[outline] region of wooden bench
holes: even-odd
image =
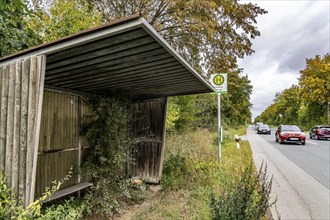
[[[69,187],[63,189],[55,192],[52,194],[50,198],[46,199],[45,203],[65,196],[79,191],[89,187],[93,185],[92,183],[88,182],[81,182]]]

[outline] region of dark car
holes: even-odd
[[[324,139],[330,140],[330,125],[317,125],[319,126],[314,126],[311,130],[309,134],[310,138],[311,139],[317,139],[315,140]]]
[[[258,127],[257,133],[260,134],[271,134],[271,130],[269,126],[266,124],[260,124]]]
[[[257,122],[255,125],[255,130],[258,130],[259,126],[264,123],[260,122]]]
[[[298,126],[294,125],[280,125],[277,130],[275,134],[275,140],[281,144],[286,143],[300,143],[303,145],[305,145],[306,139],[305,135]]]

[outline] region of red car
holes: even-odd
[[[315,126],[311,129],[310,134],[310,139],[315,139],[317,140],[322,139],[326,139],[330,140],[330,126],[328,125],[325,125],[321,126]]]
[[[305,135],[298,126],[294,125],[280,125],[277,130],[275,134],[275,140],[281,144],[286,143],[300,143],[303,145],[305,145],[306,139]]]

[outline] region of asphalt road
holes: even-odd
[[[254,126],[250,126],[247,131],[247,138],[251,146],[254,162],[258,168],[262,162],[267,162],[268,174],[273,177],[272,191],[271,198],[271,202],[277,199],[276,206],[271,207],[271,211],[274,218],[287,219],[330,219],[329,200],[330,200],[329,183],[329,147],[330,141],[322,141],[308,140],[305,146],[293,144],[285,144],[281,145],[275,142],[274,132],[270,135],[260,135],[255,133]]]
[[[275,128],[272,128],[272,135],[259,134],[260,137],[264,138],[267,142],[273,146],[298,166],[306,172],[313,177],[323,185],[329,189],[330,185],[329,174],[330,176],[330,168],[329,164],[330,156],[330,141],[326,140],[313,140],[309,139],[309,134],[307,137],[306,145],[294,144],[280,144],[275,141]]]

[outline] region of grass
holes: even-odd
[[[252,159],[250,148],[248,142],[242,140],[240,149],[237,149],[235,140],[229,138],[225,138],[222,144],[222,157],[219,163],[217,156],[217,138],[216,133],[212,133],[206,130],[199,130],[194,132],[190,132],[183,134],[167,134],[166,141],[164,167],[162,182],[164,188],[160,195],[145,202],[147,203],[131,218],[136,220],[149,219],[211,219],[210,200],[210,193],[212,189],[219,194],[227,189],[232,183],[237,181],[245,167],[249,165]],[[242,134],[235,131],[231,131],[235,134]]]

